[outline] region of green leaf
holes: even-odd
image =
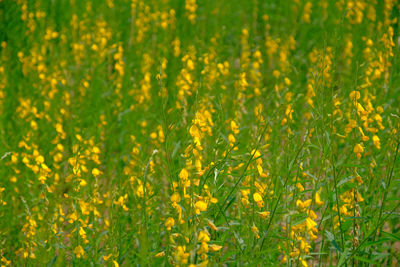
[[[346,261],[348,257],[349,248],[346,248],[344,252],[341,255],[337,266],[343,266],[343,265]]]
[[[378,244],[385,242],[390,240],[390,238],[381,238],[381,239],[374,241],[369,242],[364,244],[361,246],[362,248]]]
[[[334,235],[330,232],[327,230],[325,231],[325,235],[329,241],[335,240],[334,239]]]
[[[400,241],[400,236],[390,233],[383,231],[381,232],[386,235],[387,235],[393,239],[397,241]]]
[[[334,235],[330,232],[326,230],[325,233],[325,235],[327,238],[332,244],[339,252],[343,252],[342,251],[339,246],[335,240]]]
[[[340,252],[342,252],[342,251],[339,246],[335,240],[331,240],[331,242],[336,249]]]
[[[342,225],[342,231],[345,232],[350,229],[353,224],[353,221],[351,220],[347,220],[343,222]]]
[[[354,176],[349,176],[351,177],[347,177],[342,179],[338,182],[337,187],[339,187],[344,184],[355,178]]]
[[[48,267],[53,266],[57,259],[58,255],[57,255],[49,262]]]
[[[354,256],[355,259],[359,261],[366,262],[370,264],[372,264],[378,266],[379,266],[379,263],[369,259],[362,257],[358,256]]]

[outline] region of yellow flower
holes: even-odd
[[[213,205],[214,204],[218,203],[218,199],[213,197],[211,197],[210,201]]]
[[[367,140],[368,142],[369,138],[367,135],[366,137],[361,127],[359,127],[359,130],[362,136],[362,141],[366,142]]]
[[[41,176],[37,179],[42,183],[40,184],[44,184],[46,180],[46,177],[45,176]]]
[[[304,202],[300,200],[297,200],[296,202],[296,206],[300,207],[302,209],[307,208],[310,204],[311,206],[312,201],[313,200],[309,199],[305,201]]]
[[[93,176],[97,177],[99,175],[103,173],[99,170],[100,169],[95,168],[93,168],[92,171]]]
[[[363,202],[364,200],[360,193],[358,191],[356,194],[356,198],[358,202]]]
[[[158,253],[154,256],[157,258],[163,257],[165,255],[165,251],[163,251]]]
[[[199,130],[197,126],[193,124],[190,128],[189,131],[190,135],[195,138],[200,139],[201,137],[200,131]]]
[[[297,183],[296,186],[299,190],[300,191],[304,191],[305,190],[302,184],[301,183]]]
[[[80,186],[84,187],[85,185],[86,187],[87,183],[84,179],[80,179]]]
[[[209,244],[209,249],[214,252],[218,251],[222,249],[222,246],[217,245],[213,244],[211,244],[210,246]]]
[[[253,198],[255,202],[261,202],[263,200],[261,195],[257,192],[253,194]]]
[[[208,225],[212,230],[217,231],[218,231],[218,228],[217,227],[212,221],[208,220]]]
[[[353,151],[355,152],[353,153],[363,153],[364,151],[364,149],[362,145],[360,144],[356,144]]]
[[[100,149],[96,146],[95,145],[92,149],[92,152],[96,154],[99,154],[100,153]]]
[[[233,134],[229,134],[228,137],[229,142],[233,145],[236,141],[236,140]]]
[[[190,59],[188,59],[187,64],[187,65],[190,70],[194,70],[194,64],[192,60]]]
[[[360,99],[360,92],[356,91],[352,91],[349,96],[351,100],[356,100]]]
[[[184,167],[179,174],[179,178],[184,181],[186,181],[188,177],[189,173],[188,172]]]
[[[208,232],[207,232],[203,230],[202,229],[199,233],[197,240],[199,242],[209,242],[210,240],[210,238]]]
[[[316,192],[315,195],[315,203],[320,206],[324,204],[324,203],[325,202],[321,201],[320,196],[318,192]]]
[[[83,246],[78,245],[80,246],[77,246],[74,250],[74,252],[77,258],[82,258],[80,257],[84,256],[85,253],[82,247]]]
[[[310,230],[316,226],[318,224],[309,217],[307,217],[306,222],[307,229]]]
[[[82,227],[80,227],[79,234],[82,236],[86,236],[86,233]]]
[[[357,158],[361,158],[361,153],[365,152],[364,151],[364,146],[363,148],[362,144],[356,144],[353,150],[353,151],[357,156]]]
[[[179,246],[176,248],[176,252],[174,254],[174,258],[177,263],[178,264],[183,265],[187,264],[189,255],[191,255],[187,252],[184,251],[186,251],[186,247],[184,246]]]
[[[175,224],[175,220],[171,217],[167,218],[167,219],[165,223],[165,225],[168,231],[172,230],[171,229]]]
[[[171,195],[171,200],[172,202],[176,202],[177,203],[181,201],[181,198],[179,194],[180,193],[174,192],[172,196]]]
[[[43,163],[44,163],[44,157],[40,155],[35,158],[37,159],[35,159],[38,164]]]
[[[378,136],[376,135],[375,134],[372,138],[374,144],[377,149],[380,149],[380,140]]]
[[[104,261],[108,261],[109,259],[112,255],[112,254],[107,255],[109,256],[105,256],[104,254],[103,259]]]
[[[306,261],[300,258],[299,260],[301,261],[303,267],[308,267],[309,266]]]
[[[270,215],[270,212],[268,211],[262,211],[264,212],[259,212],[260,217],[265,218]]]
[[[195,204],[196,210],[196,214],[200,214],[201,211],[206,211],[207,209],[207,203],[203,201],[199,200],[201,201],[197,201]]]
[[[239,132],[239,127],[235,121],[233,119],[230,124],[232,132],[235,134],[238,134]]]
[[[255,235],[258,240],[260,237],[258,233],[260,231],[258,229],[254,224],[251,228],[251,230]]]

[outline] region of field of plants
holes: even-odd
[[[400,261],[400,19],[400,3],[396,0],[232,0],[1,0],[0,6],[0,266],[9,266],[359,266],[400,266]]]

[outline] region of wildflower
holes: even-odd
[[[307,229],[310,230],[316,226],[318,224],[309,217],[307,217],[306,222]]]
[[[222,249],[222,246],[217,245],[213,244],[212,244],[210,245],[209,246],[210,250],[214,252],[218,251]]]
[[[257,204],[258,207],[263,207],[264,205],[264,203],[261,195],[257,192],[253,194],[253,199]]]
[[[296,186],[299,190],[300,192],[301,190],[301,192],[305,190],[302,184],[301,183],[297,183]]]
[[[84,179],[80,179],[79,182],[80,180],[79,185],[83,187],[87,185],[87,183]]]
[[[261,218],[265,218],[270,215],[270,212],[268,211],[262,211],[264,212],[259,212],[259,214]]]
[[[168,217],[165,223],[165,225],[168,231],[172,230],[171,229],[175,224],[175,220],[173,218],[169,217],[169,219]]]
[[[310,204],[311,206],[312,201],[313,200],[309,199],[305,201],[304,202],[300,200],[297,200],[296,202],[296,206],[301,207],[299,208],[304,209],[307,208]]]
[[[44,157],[40,155],[38,155],[35,160],[37,160],[35,161],[39,164],[44,163]]]
[[[85,254],[84,250],[83,250],[82,246],[78,245],[80,246],[75,247],[74,252],[77,258],[80,258],[84,256]]]
[[[239,132],[239,127],[235,121],[233,119],[230,124],[232,132],[235,134],[238,134]]]
[[[315,195],[315,203],[320,206],[324,204],[323,200],[322,202],[320,196],[318,192],[316,192]]]
[[[361,157],[361,155],[364,151],[364,146],[363,148],[362,144],[356,144],[353,150],[353,152],[358,156],[356,157],[360,159]]]
[[[184,252],[186,251],[186,247],[184,246],[178,246],[174,254],[174,258],[177,264],[182,265],[183,265],[187,264],[188,260],[189,254],[188,252]]]
[[[175,203],[177,203],[181,201],[181,198],[179,194],[180,193],[174,192],[171,197],[171,201]]]
[[[253,194],[253,198],[255,202],[259,202],[263,200],[261,196],[258,192],[257,192]]]
[[[360,98],[360,92],[358,91],[352,91],[349,96],[351,100],[359,100]]]
[[[381,148],[380,144],[380,140],[378,136],[376,135],[375,134],[372,138],[374,144],[377,149],[380,149]]]
[[[183,168],[179,174],[179,178],[183,181],[186,181],[188,177],[188,175],[189,175],[187,170],[184,168]]]
[[[367,140],[368,142],[369,138],[367,135],[366,137],[361,127],[359,127],[359,130],[362,136],[362,141],[366,142]]]
[[[46,177],[45,176],[41,176],[37,179],[42,183],[40,184],[44,184],[46,180]]]
[[[99,170],[100,169],[94,168],[92,170],[92,174],[95,178],[96,177],[101,174],[103,173]]]
[[[300,261],[303,267],[308,267],[309,266],[305,260],[301,258],[299,258]]]
[[[217,227],[212,221],[208,220],[208,225],[212,230],[217,231],[218,231],[218,228]]]
[[[203,201],[199,200],[201,201],[197,201],[195,204],[196,210],[196,214],[200,214],[200,212],[208,210],[207,209],[207,203]]]
[[[107,256],[104,255],[103,258],[104,261],[108,261],[109,259],[112,255],[112,253]]]
[[[364,199],[358,191],[356,194],[356,198],[358,202],[363,202],[364,200]]]
[[[210,240],[210,239],[209,235],[207,231],[201,230],[199,233],[199,234],[197,238],[198,242],[209,242]]]
[[[251,226],[251,231],[253,232],[257,239],[261,238],[260,237],[258,233],[259,233],[259,231],[257,227],[253,224],[252,228]]]
[[[165,256],[165,251],[162,251],[158,253],[154,256],[157,258],[159,258]]]
[[[92,152],[96,154],[99,154],[100,153],[100,149],[96,146],[95,145],[92,149]]]

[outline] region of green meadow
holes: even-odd
[[[395,0],[264,0],[86,0],[1,0],[0,6],[0,266],[244,266],[399,266],[400,262],[400,3]]]

